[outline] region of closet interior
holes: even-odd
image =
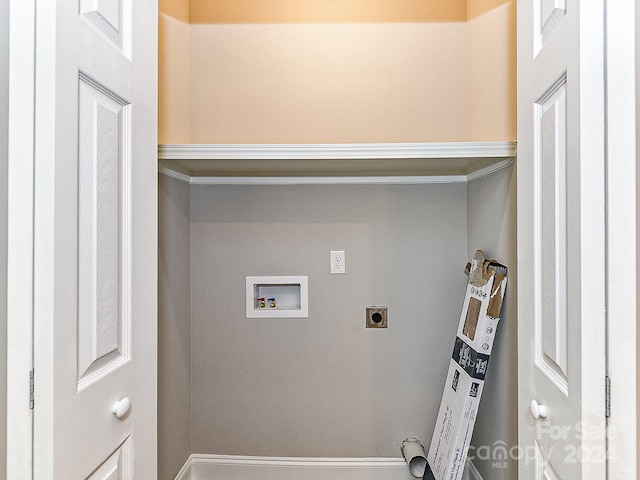
[[[335,12],[322,0],[299,2],[273,0],[265,11],[259,0],[225,1],[184,0],[160,3],[159,220],[158,472],[172,479],[192,453],[301,457],[400,457],[400,442],[410,435],[428,443],[434,427],[467,280],[463,268],[478,248],[509,267],[510,279],[472,444],[516,444],[516,199],[516,35],[515,0],[435,1],[420,9],[411,0],[374,2],[347,0]],[[308,280],[308,316],[288,318],[247,318],[245,278],[255,276],[305,276]],[[365,329],[365,308],[376,304],[388,307],[387,329]],[[491,470],[491,459],[475,459],[477,470],[513,479],[517,462],[507,459],[507,469]],[[330,274],[330,251],[345,251],[345,274]]]

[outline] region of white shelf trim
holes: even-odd
[[[158,156],[159,160],[204,159],[252,160],[261,159],[296,159],[300,160],[335,159],[355,159],[466,158],[514,157],[516,153],[516,142],[434,142],[430,143],[384,143],[362,144],[167,144],[158,146]]]
[[[335,175],[309,176],[191,176],[160,165],[159,173],[195,185],[308,185],[403,184],[436,184],[467,183],[481,177],[495,172],[512,164],[516,155],[516,142],[439,142],[427,143],[329,144],[176,144],[158,146],[158,160],[301,160],[349,160],[478,158],[497,158],[496,162],[486,167],[468,174],[447,174],[417,175],[343,176]]]
[[[490,174],[507,167],[511,165],[515,161],[515,156],[499,161],[494,164],[466,175],[466,183],[482,177]]]
[[[216,176],[192,177],[160,166],[159,173],[194,185],[313,185],[328,185],[387,184],[391,185],[400,184],[422,184],[445,183],[463,183],[468,181],[466,176],[462,175],[450,176],[357,176],[335,177],[330,176],[284,177],[234,177]]]

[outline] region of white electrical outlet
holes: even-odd
[[[345,251],[330,251],[330,274],[346,274],[345,263]]]

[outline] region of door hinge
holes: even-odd
[[[30,369],[30,378],[29,383],[30,387],[29,402],[29,407],[30,409],[34,409],[34,403],[35,381],[35,373],[33,368],[31,371]]]
[[[606,418],[610,417],[611,397],[611,381],[609,376],[605,376],[605,416]]]

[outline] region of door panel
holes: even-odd
[[[535,122],[534,127],[534,136],[537,140],[534,144],[534,202],[537,212],[536,236],[538,240],[535,253],[537,283],[535,293],[539,313],[534,317],[535,327],[535,364],[542,374],[546,376],[566,395],[568,391],[567,312],[567,209],[566,196],[567,192],[566,151],[566,74],[534,105]]]
[[[132,442],[129,436],[123,444],[118,447],[116,451],[111,454],[86,480],[120,480],[133,478],[134,472],[133,465],[134,459],[132,453]]]
[[[36,112],[35,208],[34,299],[36,305],[34,358],[36,377],[34,420],[34,478],[154,478],[156,474],[156,231],[157,185],[156,91],[157,7],[154,1],[82,0],[78,2],[43,2],[38,5]],[[126,397],[132,405],[127,414],[117,418],[112,409],[115,403]]]
[[[548,460],[540,447],[536,445],[536,474],[535,478],[545,480],[561,480],[561,478],[557,472],[553,467],[550,461]]]
[[[566,0],[534,0],[533,4],[534,26],[534,34],[535,54],[537,54],[556,29],[557,26],[566,12]]]
[[[525,453],[519,461],[520,479],[606,479],[606,458],[604,389],[606,372],[605,339],[605,257],[604,174],[605,170],[604,83],[604,1],[540,0],[532,2],[524,1],[518,3],[518,192],[519,424],[519,444]]]
[[[109,39],[127,58],[131,58],[131,37],[132,1],[120,0],[80,0],[79,9],[82,17],[88,22],[93,25],[95,29]]]
[[[127,102],[81,75],[79,86],[79,104],[78,265],[78,390],[82,390],[130,359],[130,275],[131,269],[130,246],[130,213],[128,209],[130,194],[124,187],[130,184],[130,153],[131,135],[130,106]]]

